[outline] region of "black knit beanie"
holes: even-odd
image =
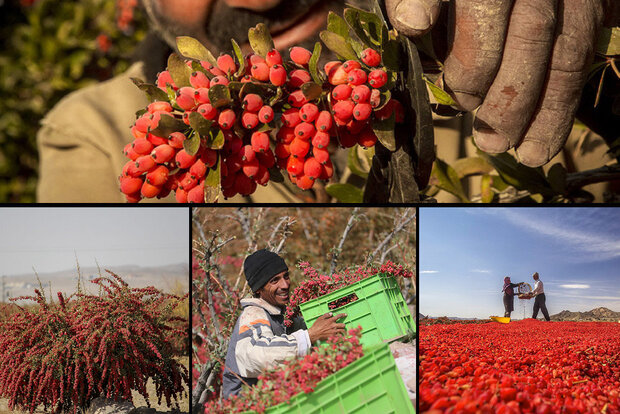
[[[284,271],[288,271],[288,268],[283,258],[282,258],[277,254],[265,249],[261,249],[248,256],[244,262],[244,273],[247,281],[254,293],[264,286],[272,277]]]

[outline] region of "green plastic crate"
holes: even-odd
[[[314,392],[307,394],[302,393],[291,398],[290,403],[283,403],[266,410],[266,414],[407,414],[416,414],[396,365],[388,344],[381,344],[364,350],[364,356],[332,375],[319,382]]]
[[[344,321],[347,329],[356,328],[359,324],[362,328],[361,342],[363,346],[368,346],[383,342],[388,342],[398,339],[415,332],[415,323],[405,301],[395,278],[385,274],[377,274],[370,277],[300,305],[300,310],[308,327],[312,326],[316,319],[327,312],[348,314]],[[357,295],[357,300],[341,307],[330,310],[327,304],[353,294]]]

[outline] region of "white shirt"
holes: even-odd
[[[544,293],[543,283],[540,279],[535,282],[535,286],[533,291],[532,292],[532,296],[536,296],[540,294]]]

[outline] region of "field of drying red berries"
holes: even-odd
[[[419,332],[420,374],[419,392],[421,412],[546,413],[620,413],[620,324],[596,322],[543,322],[531,319],[503,324],[492,322],[481,324],[450,324],[422,325]]]

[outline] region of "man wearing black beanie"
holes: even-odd
[[[296,318],[290,328],[285,327],[283,313],[289,301],[290,279],[286,262],[277,254],[262,248],[248,256],[244,262],[244,273],[248,284],[252,290],[254,297],[240,300],[243,311],[236,323],[230,339],[223,377],[223,398],[239,393],[243,384],[255,385],[260,374],[268,368],[275,366],[292,357],[302,356],[308,353],[313,342],[326,339],[333,335],[343,333],[345,324],[335,322],[347,314],[332,315],[328,313],[318,318],[309,330],[301,317]]]

